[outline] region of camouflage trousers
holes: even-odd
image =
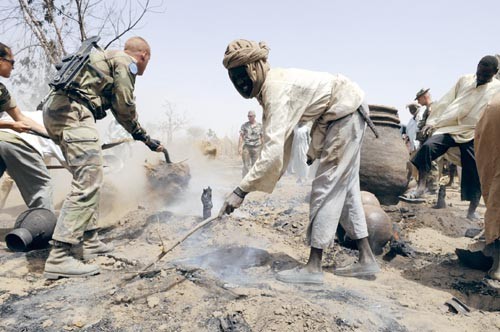
[[[71,191],[65,199],[53,235],[53,239],[59,241],[72,244],[79,244],[85,231],[97,229],[98,212],[100,195],[100,188],[103,182],[103,165],[102,152],[98,132],[96,128],[94,118],[90,110],[62,94],[53,94],[44,106],[44,124],[52,140],[59,145],[72,175]]]
[[[261,148],[261,146],[250,146],[244,145],[242,149],[242,159],[243,163],[242,176],[243,178],[247,174],[250,169],[254,164],[258,158],[260,154]]]
[[[53,211],[53,201],[52,197],[53,191],[50,175],[42,157],[37,151],[23,140],[14,134],[6,132],[0,132],[0,176],[3,180],[2,185],[2,204],[4,204],[12,186],[12,180],[15,182],[26,205],[30,208],[44,208]],[[6,170],[12,179],[9,182],[9,177],[5,172]]]

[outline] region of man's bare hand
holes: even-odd
[[[422,133],[426,136],[431,136],[434,130],[434,127],[430,125],[425,125],[422,129]]]
[[[17,121],[12,124],[12,129],[17,132],[26,132],[30,130],[31,130],[31,126],[22,121]]]

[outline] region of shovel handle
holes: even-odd
[[[168,164],[172,164],[172,162],[169,156],[169,154],[166,148],[164,147],[163,146],[162,151],[164,154],[166,163]]]

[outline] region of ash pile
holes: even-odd
[[[177,196],[184,191],[187,187],[191,178],[190,168],[188,164],[184,162],[174,163],[168,163],[164,161],[160,161],[156,164],[148,163],[145,164],[148,190],[164,203],[170,202]]]

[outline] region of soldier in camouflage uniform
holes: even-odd
[[[47,135],[44,127],[22,113],[18,107],[14,99],[10,94],[4,84],[0,83],[0,129],[0,178],[7,170],[17,185],[26,204],[30,208],[44,208],[53,211],[52,193],[53,191],[50,176],[43,160],[41,152],[17,134],[30,131],[35,131],[39,133]],[[9,78],[15,63],[11,49],[0,42],[0,76]],[[14,130],[14,132],[8,131],[6,129]]]
[[[248,117],[249,121],[245,122],[241,127],[240,131],[240,135],[238,149],[239,154],[242,155],[243,166],[242,173],[242,177],[246,177],[245,176],[256,161],[259,156],[261,148],[262,142],[262,125],[255,120],[256,115],[254,111],[248,111]]]
[[[133,37],[126,41],[124,51],[115,50],[97,51],[91,54],[89,63],[77,76],[69,89],[52,93],[44,107],[44,123],[49,135],[61,148],[73,176],[71,193],[67,197],[62,207],[53,236],[53,247],[45,265],[45,277],[51,279],[62,277],[79,277],[97,274],[99,270],[98,266],[83,263],[73,257],[71,246],[79,244],[83,240],[83,258],[86,260],[114,249],[110,244],[105,244],[99,240],[97,232],[98,206],[103,177],[103,163],[100,141],[95,122],[106,115],[105,111],[110,109],[118,122],[137,140],[143,141],[151,150],[161,152],[163,148],[160,142],[149,137],[138,121],[134,93],[135,76],[143,74],[150,58],[150,47],[143,38]]]

